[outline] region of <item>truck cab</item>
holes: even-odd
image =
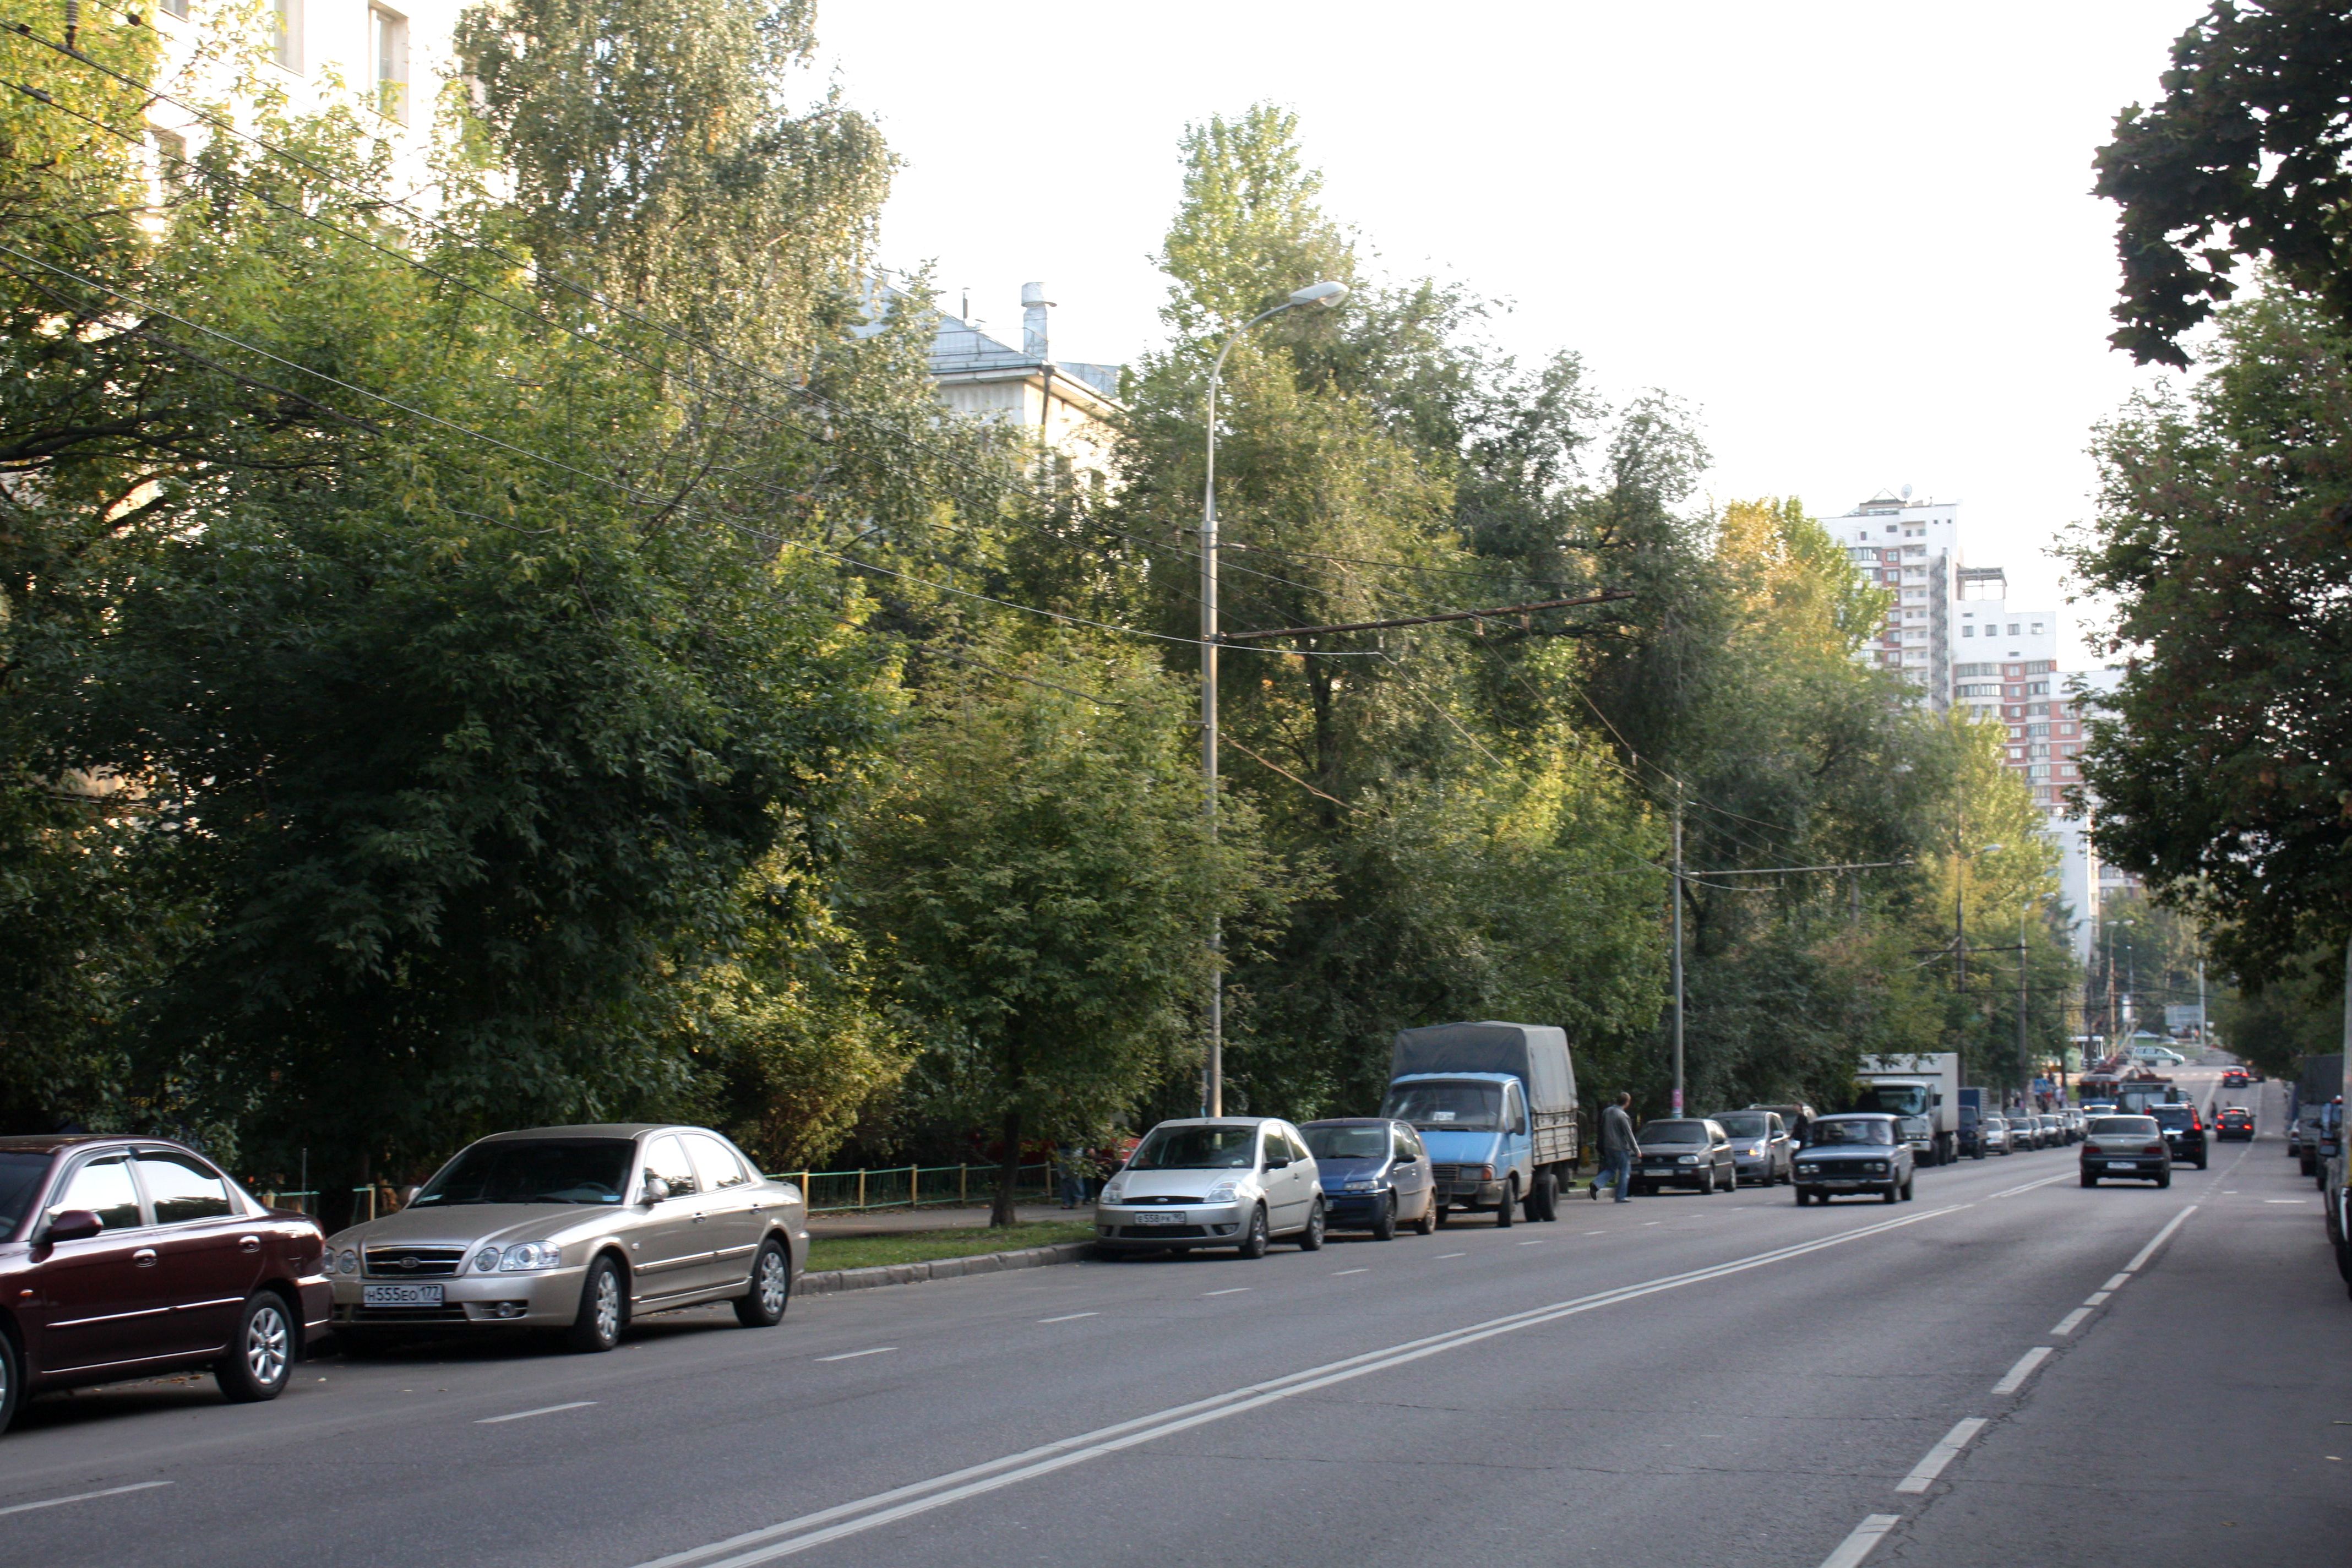
[[[1531,1125],[1524,1091],[1517,1078],[1503,1073],[1461,1072],[1410,1075],[1391,1081],[1380,1115],[1412,1124],[1429,1153],[1441,1223],[1449,1210],[1496,1212],[1499,1225],[1512,1224],[1512,1207],[1533,1185]]]
[[[1528,1221],[1556,1220],[1558,1197],[1572,1175],[1579,1151],[1574,1068],[1565,1033],[1556,1026],[1489,1021],[1430,1026],[1399,1031],[1393,1042],[1390,1085],[1380,1115],[1410,1123],[1429,1151],[1440,1223],[1453,1211],[1493,1212],[1498,1226],[1509,1226],[1521,1208]]]

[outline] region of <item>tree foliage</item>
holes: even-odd
[[[2352,678],[2352,336],[2311,303],[2280,289],[2227,309],[2210,372],[2188,389],[2144,393],[2097,433],[2103,479],[2098,521],[2076,538],[2072,558],[2084,584],[2116,602],[2112,647],[2125,657],[2123,676],[2084,751],[2085,787],[2100,800],[2096,839],[2104,858],[2144,879],[2156,895],[2208,924],[2216,950],[2242,979],[2260,985],[2318,946],[2340,952],[2352,929],[2352,742],[2342,695]]]
[[[2291,287],[2325,304],[2341,325],[2352,325],[2352,14],[2335,0],[2215,0],[2210,11],[2176,40],[2160,101],[2151,108],[2134,104],[2117,117],[2114,141],[2098,152],[2096,193],[2121,205],[2117,247],[2125,273],[2113,342],[2142,363],[2189,363],[2180,338],[2236,293],[2240,264],[2258,258]]]

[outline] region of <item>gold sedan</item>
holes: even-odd
[[[327,1263],[337,1335],[354,1349],[406,1334],[520,1327],[556,1331],[577,1351],[610,1351],[635,1315],[729,1300],[745,1327],[779,1323],[807,1255],[805,1198],[795,1184],[769,1180],[726,1138],[707,1129],[663,1124],[599,1124],[504,1132],[474,1142],[451,1160],[397,1213],[349,1228],[328,1239]]]

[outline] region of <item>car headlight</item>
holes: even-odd
[[[1124,1202],[1126,1190],[1123,1176],[1117,1176],[1106,1184],[1100,1194],[1099,1202],[1117,1205]]]
[[[1379,1190],[1383,1184],[1379,1179],[1354,1179],[1345,1182],[1343,1190],[1349,1192],[1370,1192]]]
[[[501,1272],[541,1271],[560,1267],[562,1248],[552,1243],[533,1242],[515,1245],[505,1249],[499,1267]]]
[[[1212,1204],[1234,1202],[1237,1195],[1238,1188],[1236,1181],[1228,1179],[1220,1181],[1212,1185],[1204,1196],[1204,1202]]]
[[[323,1270],[331,1273],[338,1271],[347,1274],[353,1274],[359,1272],[360,1261],[356,1249],[344,1248],[338,1254],[331,1250],[322,1263]]]
[[[1884,1173],[1889,1169],[1888,1163],[1881,1161],[1869,1163],[1868,1169],[1872,1173]]]
[[[1698,1155],[1686,1154],[1678,1157],[1676,1163],[1682,1165],[1691,1165],[1698,1163]]]
[[[497,1270],[503,1256],[502,1250],[494,1245],[483,1248],[473,1258],[472,1266],[476,1272],[493,1272]]]
[[[1758,1142],[1745,1152],[1753,1157],[1761,1157],[1767,1152],[1766,1144]]]

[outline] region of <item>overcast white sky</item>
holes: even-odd
[[[824,58],[854,105],[877,116],[905,164],[884,221],[888,265],[931,265],[948,300],[962,291],[1000,336],[1018,329],[1021,282],[1049,284],[1056,357],[1123,363],[1157,341],[1164,280],[1150,264],[1178,193],[1177,139],[1186,122],[1270,100],[1296,110],[1331,215],[1356,228],[1390,275],[1439,274],[1513,305],[1496,336],[1523,358],[1577,349],[1605,392],[1664,387],[1702,410],[1718,497],[1794,493],[1828,515],[1887,487],[1959,502],[1969,561],[2008,567],[2013,601],[2060,602],[2063,570],[2046,546],[2089,510],[2088,429],[2144,375],[2105,344],[2115,279],[2110,206],[2089,197],[2090,160],[2122,105],[2153,99],[2170,40],[2204,10],[2203,0],[2053,0],[2010,10],[1896,0],[1609,6],[1578,1],[1336,5],[1033,0],[1013,6],[821,0]],[[2078,626],[2066,662],[2084,659]]]

